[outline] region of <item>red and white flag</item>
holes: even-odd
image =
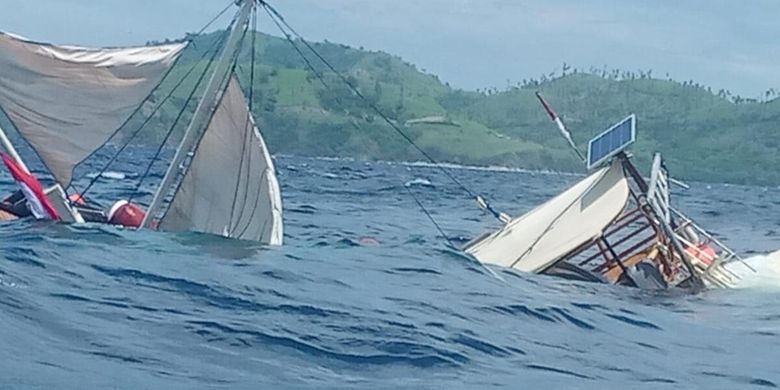
[[[60,216],[44,193],[41,183],[33,176],[21,167],[9,156],[1,152],[0,154],[4,163],[17,183],[20,187],[26,198],[32,213],[37,219],[43,219],[60,220]]]
[[[536,92],[536,96],[541,103],[553,122],[556,124],[560,132],[580,159],[584,161],[586,160],[577,147],[574,141],[573,141],[571,133],[567,130],[564,124],[561,119],[553,109],[549,103],[543,98],[539,92]]]
[[[553,109],[549,103],[543,98],[539,92],[536,92],[536,96],[539,100],[550,117],[552,121],[556,124],[559,130],[566,139],[571,145],[574,145],[571,134],[566,128],[561,119]]]

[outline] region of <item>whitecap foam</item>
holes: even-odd
[[[420,178],[416,178],[410,181],[409,181],[404,184],[407,187],[417,186],[426,187],[434,187],[432,183],[429,180]]]
[[[114,180],[123,180],[127,178],[128,174],[122,172],[110,171],[106,171],[99,174],[101,178],[109,179]],[[98,173],[91,173],[87,175],[88,178],[93,179],[98,176]]]
[[[736,262],[726,265],[726,268],[738,275],[742,279],[737,283],[736,288],[776,288],[780,289],[780,251],[765,255],[758,255],[745,259],[744,263]]]

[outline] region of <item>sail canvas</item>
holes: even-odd
[[[6,33],[0,33],[0,105],[22,136],[28,141],[58,182],[66,186],[70,183],[74,167],[103,145],[140,105],[161,81],[186,45],[182,43],[143,47],[98,49],[68,46],[58,46],[34,42]]]
[[[527,272],[540,272],[554,263],[564,255],[582,245],[600,237],[603,231],[624,209],[629,197],[629,188],[620,163],[616,162],[595,172],[548,202],[511,221],[500,230],[467,246],[464,250],[483,262],[516,269]]]
[[[216,234],[227,237],[258,241],[273,245],[282,245],[282,202],[273,162],[260,133],[249,111],[238,81],[232,77],[208,126],[194,153],[191,161],[166,212],[159,222],[159,229],[171,231],[194,231]]]

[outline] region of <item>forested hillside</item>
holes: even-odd
[[[313,44],[315,48],[424,149],[441,161],[482,165],[501,165],[525,168],[582,171],[582,165],[574,157],[534,97],[534,92],[541,91],[562,116],[583,149],[590,137],[631,113],[638,115],[638,143],[632,150],[641,165],[647,165],[654,151],[662,151],[674,175],[685,179],[780,185],[780,101],[768,92],[765,101],[737,98],[726,91],[715,92],[693,83],[653,78],[650,71],[637,73],[590,70],[586,72],[564,68],[562,72],[507,87],[503,90],[465,91],[454,89],[436,77],[392,55],[325,42]],[[258,34],[255,40],[255,74],[253,110],[272,152],[312,156],[341,156],[362,159],[419,160],[423,157],[385,123],[340,80],[312,57],[312,62],[325,81],[318,80],[288,41],[281,38]],[[219,33],[198,36],[160,90],[167,88],[195,63],[203,67]],[[144,142],[159,142],[184,101],[185,94],[177,92],[176,97],[156,116],[153,129],[142,137]],[[248,96],[251,51],[246,47],[239,59],[238,73]]]

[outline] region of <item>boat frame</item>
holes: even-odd
[[[743,260],[734,251],[682,213],[669,206],[668,222],[648,198],[649,183],[638,171],[627,154],[621,152],[615,157],[621,165],[629,184],[629,199],[623,211],[604,229],[599,237],[583,244],[562,256],[555,262],[537,273],[591,281],[598,280],[609,283],[651,288],[683,287],[690,288],[715,287],[719,288],[732,287],[741,278],[722,264]],[[648,278],[648,265],[652,265],[657,272],[651,270]]]

